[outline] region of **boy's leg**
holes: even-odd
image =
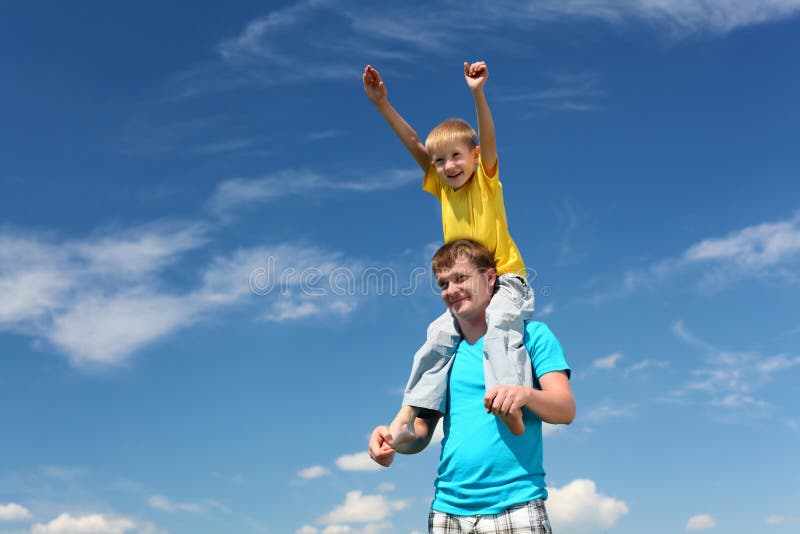
[[[531,288],[522,277],[506,273],[498,278],[496,290],[486,311],[487,321],[487,332],[484,338],[484,366],[487,391],[496,385],[519,385],[533,387],[533,372],[530,356],[524,344],[525,322],[532,318],[534,306],[534,297]],[[514,434],[520,434],[524,431],[521,411],[502,418]]]
[[[447,385],[447,377],[452,361],[452,357],[461,338],[455,320],[448,310],[429,325],[425,344],[415,353],[410,375],[403,399],[403,406],[389,427],[395,443],[403,443],[415,439],[414,420],[422,408],[444,413],[445,409]]]

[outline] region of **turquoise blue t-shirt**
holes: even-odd
[[[448,390],[448,409],[444,417],[444,435],[432,509],[456,515],[496,514],[511,506],[539,498],[547,499],[542,447],[541,420],[528,409],[523,409],[523,419],[526,429],[522,436],[514,436],[496,416],[486,413],[483,403],[485,388],[483,364],[483,337],[473,345],[462,340],[457,349],[450,372]],[[532,359],[535,378],[554,371],[570,371],[561,346],[556,337],[544,323],[530,321],[526,326],[524,342]]]

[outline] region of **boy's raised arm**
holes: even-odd
[[[387,91],[378,71],[369,65],[364,69],[363,80],[364,88],[367,95],[404,145],[424,172],[427,172],[431,164],[431,160],[416,132],[388,102]]]
[[[496,142],[494,124],[484,91],[484,87],[489,75],[488,67],[485,62],[480,61],[470,64],[464,62],[464,75],[474,99],[476,107],[481,158],[485,169],[489,172],[496,168],[497,160]]]

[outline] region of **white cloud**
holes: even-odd
[[[35,524],[32,530],[32,534],[123,534],[132,530],[136,527],[135,522],[130,519],[122,517],[109,517],[99,514],[94,514],[74,517],[69,514],[65,513],[45,524]]]
[[[166,529],[163,529],[150,522],[145,522],[138,525],[138,529],[135,534],[170,534]]]
[[[324,299],[306,296],[298,299],[287,297],[275,301],[270,312],[265,313],[262,317],[265,321],[281,323],[316,316],[334,315],[339,316],[345,316],[356,309],[357,305],[352,297],[332,298]]]
[[[715,520],[710,516],[706,514],[702,514],[700,515],[696,515],[690,518],[687,522],[685,526],[685,530],[703,530],[712,528],[716,526]]]
[[[456,27],[510,38],[528,36],[531,29],[554,23],[594,21],[619,27],[655,27],[654,33],[676,41],[694,35],[721,35],[736,29],[791,17],[800,12],[799,0],[762,0],[755,2],[732,0],[708,0],[701,2],[674,0],[570,0],[522,3],[511,0],[500,0],[472,5],[468,13],[454,12],[446,2],[387,4],[374,5],[357,0],[334,2],[302,0],[270,12],[247,23],[239,34],[224,40],[216,48],[216,56],[181,73],[173,81],[172,86],[180,95],[187,96],[212,91],[223,91],[249,86],[269,86],[313,80],[358,80],[364,50],[369,50],[370,56],[386,63],[403,63],[434,54],[446,54],[458,49],[458,37],[440,30],[439,21],[446,17]],[[313,28],[315,39],[311,42],[303,37],[306,28]],[[567,99],[563,105],[586,106],[583,102],[572,103]],[[502,37],[497,37],[498,46],[503,44]]]
[[[535,317],[539,318],[543,318],[549,316],[553,314],[555,310],[553,304],[546,304],[543,308],[535,310]]]
[[[542,426],[542,436],[547,437],[552,436],[556,434],[565,432],[568,426],[564,425],[551,424],[543,421]]]
[[[800,254],[800,211],[790,219],[747,227],[741,230],[734,232],[723,238],[714,238],[706,239],[690,247],[682,256],[686,262],[724,262],[739,266],[744,270],[759,270],[776,264],[790,257]]]
[[[45,316],[47,312],[57,306],[70,286],[69,280],[65,280],[56,270],[41,267],[31,271],[22,271],[28,267],[23,267],[16,272],[4,273],[0,272],[0,292],[4,297],[0,303],[0,324],[5,323],[27,322]]]
[[[16,503],[11,502],[6,504],[0,504],[0,521],[21,521],[29,519],[33,516],[28,509]]]
[[[795,366],[800,365],[800,356],[791,357],[784,354],[781,354],[766,358],[757,362],[756,367],[759,373],[767,375],[790,368]]]
[[[364,524],[361,528],[357,528],[347,525],[332,524],[324,527],[321,531],[314,526],[304,525],[294,532],[297,534],[382,534],[386,532],[392,532],[392,524],[384,521],[379,523],[370,523]]]
[[[793,516],[795,517],[787,516],[768,516],[765,520],[765,524],[769,525],[788,524],[800,524],[800,516]]]
[[[284,170],[266,177],[255,179],[236,178],[224,181],[219,185],[209,201],[210,208],[217,213],[226,213],[244,206],[250,206],[271,202],[290,196],[307,196],[323,191],[336,191],[367,192],[399,188],[421,179],[420,170],[397,170],[381,173],[380,179],[363,179],[358,181],[333,179],[311,171]]]
[[[595,359],[592,364],[594,368],[605,369],[611,369],[615,368],[618,361],[623,357],[621,353],[617,352],[602,358]]]
[[[183,253],[200,247],[208,241],[208,228],[204,225],[196,223],[181,224],[175,223],[159,223],[123,231],[95,239],[76,242],[71,247],[76,255],[86,261],[86,269],[95,275],[117,277],[141,277],[156,272],[173,263]]]
[[[7,289],[9,297],[0,304],[0,327],[48,340],[68,355],[73,363],[118,363],[124,355],[162,334],[187,315],[185,308],[169,298],[148,292],[157,285],[153,275],[176,261],[182,253],[202,245],[206,240],[204,226],[196,224],[161,223],[81,240],[75,240],[57,244],[45,237],[4,233],[0,237],[0,289]],[[120,321],[132,321],[129,329],[120,327]],[[152,312],[159,309],[170,316],[160,317]]]
[[[653,360],[647,359],[639,362],[633,365],[626,369],[624,375],[627,377],[632,373],[653,367],[658,368],[665,368],[669,366],[669,362],[662,360]]]
[[[617,525],[621,517],[628,514],[628,508],[625,502],[609,497],[597,492],[595,481],[584,479],[577,479],[561,488],[550,488],[547,504],[549,514],[554,531],[570,534],[589,533],[598,530],[605,530]]]
[[[150,507],[159,510],[172,513],[178,512],[195,513],[203,513],[207,512],[211,509],[228,510],[225,506],[213,500],[208,499],[195,503],[183,503],[175,502],[165,496],[159,495],[153,495],[148,497],[147,502]]]
[[[371,523],[383,521],[395,511],[404,510],[410,506],[410,500],[390,500],[382,495],[365,495],[360,491],[351,491],[346,494],[344,503],[319,519],[319,523],[326,524],[355,523]]]
[[[303,469],[298,472],[298,476],[305,479],[312,479],[321,477],[330,474],[330,470],[322,466],[318,465],[315,465],[310,467]]]
[[[67,353],[71,362],[77,366],[94,364],[111,365],[121,363],[128,355],[149,343],[189,323],[195,310],[189,301],[180,297],[154,294],[145,288],[135,288],[109,297],[103,294],[85,295],[75,299],[68,310],[53,318],[52,329],[45,335],[54,345]]]
[[[669,280],[681,276],[696,277],[696,287],[702,291],[718,291],[734,281],[749,278],[766,279],[797,280],[797,261],[800,256],[800,210],[788,219],[754,225],[737,230],[725,237],[704,239],[690,246],[678,257],[668,258],[655,262],[645,269],[627,271],[621,286],[616,291],[595,295],[591,300],[600,301],[608,298],[626,296],[644,288],[652,288]]]
[[[357,534],[383,534],[387,532],[392,532],[392,524],[389,522],[382,522],[378,523],[371,523],[364,525],[361,529]]]
[[[350,313],[358,306],[358,277],[363,267],[340,254],[302,243],[243,249],[213,259],[196,269],[201,276],[195,288],[178,291],[169,288],[164,279],[170,269],[181,261],[186,253],[208,243],[207,231],[202,224],[160,223],[59,243],[48,237],[0,231],[0,291],[4,296],[0,305],[0,329],[47,341],[75,366],[111,366],[123,363],[134,353],[181,328],[191,325],[223,307],[247,302],[251,305],[260,304],[267,320],[285,321],[313,315],[339,317]],[[194,276],[180,273],[183,280],[194,280]],[[342,282],[345,287],[335,286],[334,282]]]
[[[623,406],[617,405],[610,401],[605,401],[588,410],[582,418],[586,421],[601,421],[610,419],[630,417],[634,415],[634,409],[630,406]]]
[[[396,489],[396,487],[394,483],[388,482],[382,482],[378,487],[378,491],[385,493],[392,492]]]
[[[544,73],[544,78],[549,87],[545,89],[538,89],[502,94],[497,97],[498,101],[519,103],[533,105],[544,110],[559,111],[596,111],[600,108],[595,99],[604,93],[597,88],[598,83],[597,76],[590,73]],[[563,203],[564,211],[558,214],[563,216],[566,222],[566,226],[559,247],[558,263],[573,263],[578,256],[573,248],[571,241],[572,235],[578,224],[578,218],[568,201]]]
[[[40,468],[41,472],[47,477],[63,481],[71,481],[79,478],[85,474],[85,470],[83,468],[67,466],[45,465]]]
[[[756,393],[774,380],[775,375],[780,375],[780,371],[800,365],[800,356],[791,356],[784,354],[767,356],[751,352],[738,352],[721,349],[701,339],[691,332],[682,321],[677,321],[672,328],[675,335],[704,354],[705,366],[689,371],[692,378],[673,394],[680,396],[692,393],[699,393],[707,396],[712,405],[731,409],[754,408],[763,409],[769,407],[768,403],[756,397]]]
[[[368,452],[362,452],[341,456],[334,461],[339,469],[347,471],[377,471],[382,469],[382,467],[371,459]]]
[[[625,23],[643,22],[654,26],[669,37],[677,39],[696,34],[723,34],[739,28],[794,16],[800,9],[800,3],[795,0],[770,0],[755,2],[742,2],[735,0],[709,0],[702,2],[684,2],[680,0],[624,0],[568,0],[557,2],[531,2],[520,6],[507,0],[493,3],[493,7],[500,12],[499,17],[512,17],[516,12],[519,22],[546,22],[570,19],[598,20],[617,25]]]
[[[147,501],[149,506],[152,508],[168,512],[175,512],[179,511],[184,512],[199,513],[205,510],[200,504],[194,503],[177,503],[172,501],[166,497],[159,495],[153,495],[148,497]]]

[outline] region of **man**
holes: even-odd
[[[486,332],[486,310],[494,292],[496,277],[491,253],[476,242],[461,240],[443,246],[433,257],[432,266],[444,302],[458,323],[463,338],[450,362],[447,409],[444,417],[444,438],[429,523],[430,534],[447,534],[460,532],[485,533],[550,533],[550,527],[544,504],[547,495],[542,464],[541,421],[557,424],[570,424],[574,418],[575,406],[569,382],[570,371],[558,340],[543,323],[529,322],[526,326],[524,343],[531,357],[535,386],[497,386],[485,391],[483,337]],[[369,452],[374,461],[386,467],[392,463],[395,453],[413,454],[422,451],[428,444],[441,414],[433,412],[419,416],[415,422],[416,440],[394,446],[388,425],[375,427],[370,437]],[[516,437],[501,420],[521,411],[526,432]]]

